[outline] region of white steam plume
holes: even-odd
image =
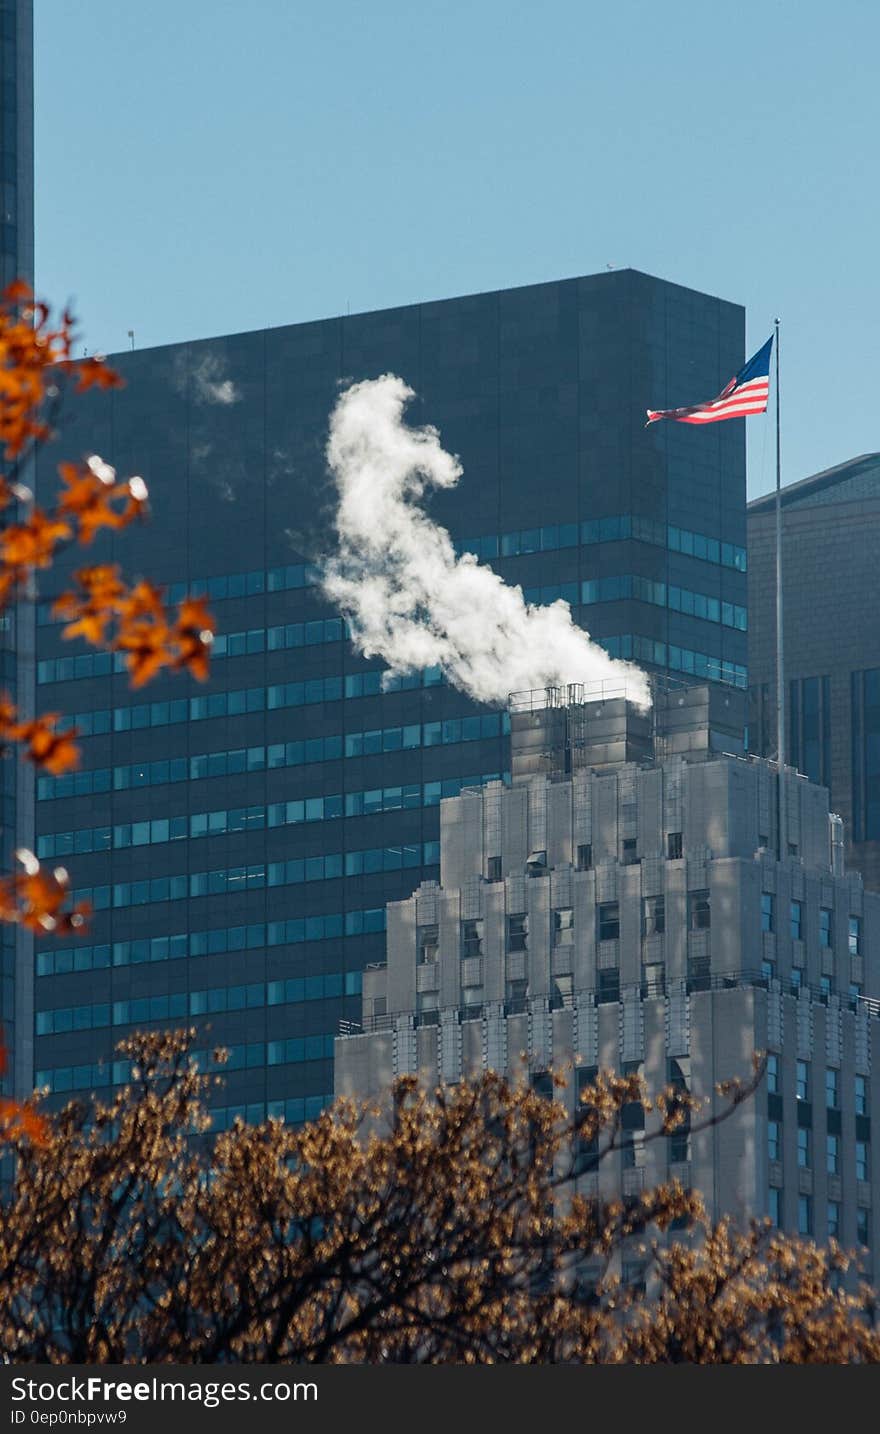
[[[339,553],[324,566],[323,589],[347,615],[355,645],[368,657],[381,655],[397,674],[439,664],[450,682],[482,703],[503,703],[511,691],[577,682],[588,684],[610,679],[626,689],[627,696],[644,707],[650,700],[646,675],[636,666],[613,659],[572,621],[570,606],[561,599],[546,607],[526,604],[521,587],[512,587],[470,555],[456,556],[449,533],[430,519],[418,505],[427,488],[454,488],[463,472],[458,460],[443,450],[436,428],[409,428],[403,421],[404,408],[414,394],[401,378],[388,373],[377,380],[356,383],[339,398],[331,418],[327,455],[340,494],[335,520]]]
[[[224,362],[218,354],[207,353],[200,356],[193,364],[190,375],[193,399],[198,404],[229,406],[240,401],[241,393],[233,380],[226,375]],[[187,359],[185,352],[178,355],[171,381],[178,392],[185,396],[187,392]]]

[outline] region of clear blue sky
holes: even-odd
[[[132,327],[139,347],[579,274],[628,265],[745,304],[749,353],[765,341],[777,312],[782,320],[784,482],[880,446],[877,289],[880,6],[873,0],[740,0],[736,5],[643,0],[542,0],[433,0],[35,0],[37,282],[52,299],[74,298],[90,350],[125,348]],[[762,492],[774,482],[772,421],[754,417],[749,423],[750,492]]]

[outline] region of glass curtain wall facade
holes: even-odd
[[[79,943],[40,941],[35,964],[35,1072],[58,1096],[123,1079],[113,1043],[133,1027],[193,1021],[205,1035],[200,1050],[222,1043],[233,1051],[214,1123],[275,1112],[296,1121],[313,1115],[333,1091],[332,1041],[341,1020],[360,1018],[363,969],[384,959],[384,906],[439,875],[439,801],[507,772],[506,718],[501,710],[477,706],[430,670],[383,685],[383,664],[359,658],[315,581],[315,566],[330,546],[333,499],[323,456],[329,416],[341,383],[396,371],[416,390],[408,421],[434,424],[465,469],[459,488],[431,498],[431,512],[455,537],[538,602],[568,597],[578,618],[608,649],[656,669],[746,685],[745,463],[742,424],[644,427],[644,410],[709,397],[742,365],[743,309],[632,271],[619,272],[120,355],[126,389],[76,406],[53,458],[93,451],[148,482],[155,516],[149,524],[97,544],[87,561],[119,560],[129,573],[207,593],[220,633],[209,685],[166,677],[136,694],[110,660],[63,641],[45,602],[38,610],[38,707],[74,714],[82,735],[82,772],[41,782],[36,807],[38,853],[63,863],[96,908],[90,931]]]

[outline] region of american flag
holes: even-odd
[[[765,344],[730,381],[716,399],[692,406],[660,411],[647,410],[647,425],[662,419],[668,419],[691,424],[703,424],[765,412],[768,404],[770,359],[773,340],[772,336]]]

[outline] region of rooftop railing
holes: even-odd
[[[779,978],[762,971],[752,969],[725,973],[693,971],[683,980],[672,981],[661,975],[642,980],[638,988],[641,999],[658,999],[674,993],[676,988],[689,994],[745,988],[767,990],[798,998],[803,991],[813,1002],[827,1006],[833,998],[838,1000],[842,1009],[864,1014],[873,1019],[880,1019],[880,998],[830,991],[804,983],[795,986],[781,982]],[[547,996],[550,1011],[573,1008],[579,999],[586,998],[596,1006],[618,1002],[627,989],[610,987],[577,993],[557,992]],[[415,1028],[440,1025],[444,1013],[459,1023],[482,1019],[485,1014],[484,1004],[433,1009],[412,1013]],[[360,1022],[347,1019],[339,1020],[339,1037],[394,1030],[397,1017],[392,1013],[362,1017]],[[504,1018],[527,1015],[532,997],[515,997],[502,1002]]]

